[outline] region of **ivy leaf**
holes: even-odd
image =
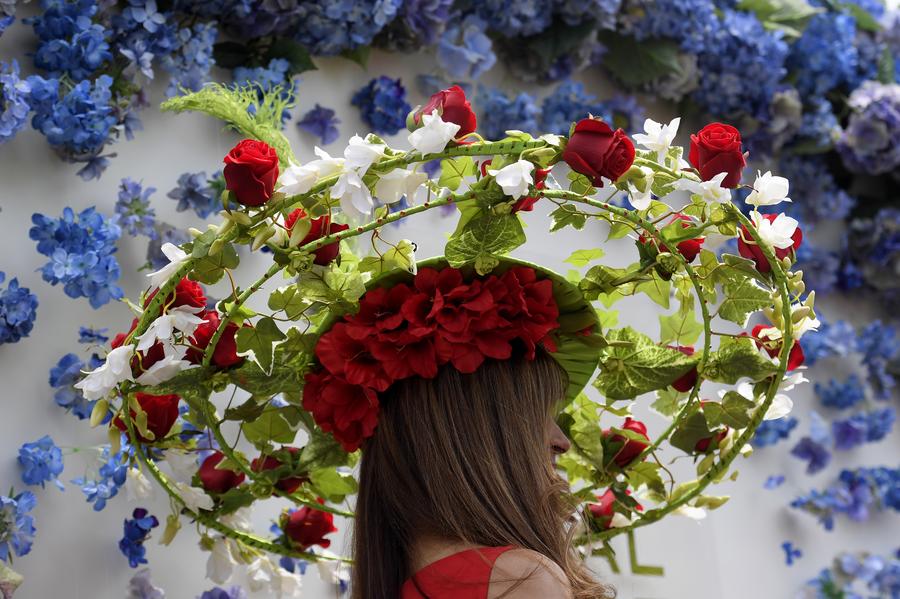
[[[702,412],[711,430],[723,425],[736,429],[744,428],[750,423],[752,411],[756,408],[756,403],[734,391],[728,391],[721,402],[708,402],[704,404]]]
[[[674,343],[682,346],[695,344],[699,339],[704,330],[703,325],[697,321],[695,314],[692,310],[683,312],[681,310],[671,315],[659,315],[661,334],[660,343]]]
[[[563,262],[565,262],[577,267],[583,267],[596,260],[604,256],[605,253],[602,249],[597,248],[593,249],[576,250]]]
[[[314,428],[309,431],[309,439],[301,452],[299,462],[301,469],[312,470],[342,466],[348,464],[348,455],[332,435]]]
[[[359,270],[362,272],[372,272],[374,277],[375,276],[397,268],[411,272],[415,269],[415,264],[414,247],[412,242],[404,239],[399,241],[396,245],[391,247],[381,255],[377,256],[370,256],[362,259],[359,264]]]
[[[455,158],[446,158],[441,161],[441,174],[438,182],[442,187],[446,187],[452,191],[456,191],[465,177],[474,176],[477,172],[477,168],[471,157],[467,156],[460,156]]]
[[[679,397],[679,393],[671,387],[667,387],[656,391],[657,398],[649,407],[661,415],[668,418],[672,418],[680,407],[681,401]]]
[[[225,269],[236,269],[240,262],[240,259],[234,247],[231,243],[226,243],[219,252],[211,256],[207,254],[202,258],[195,262],[191,274],[191,278],[208,285],[218,282],[224,275]]]
[[[657,345],[648,337],[629,327],[609,331],[606,336],[610,345],[601,359],[601,372],[594,382],[595,387],[608,398],[616,400],[633,398],[644,393],[666,387],[693,368],[699,360],[699,355],[687,356],[677,350]]]
[[[698,410],[693,413],[689,418],[676,428],[669,440],[671,445],[690,454],[694,453],[697,442],[705,438],[713,436],[713,433],[708,426],[706,419],[702,413]]]
[[[452,236],[445,248],[445,255],[450,266],[458,267],[471,262],[476,262],[476,268],[479,261],[499,255],[505,254],[518,247],[525,242],[525,236],[519,217],[513,214],[497,215],[489,213],[469,220],[461,234]],[[478,274],[487,274],[480,270]]]
[[[615,282],[629,272],[626,268],[615,268],[600,264],[590,268],[579,283],[579,287],[586,299],[591,300],[598,299],[601,294],[608,294],[617,291],[618,287]]]
[[[763,309],[771,304],[771,293],[757,284],[753,278],[739,276],[731,278],[723,283],[723,290],[725,297],[719,307],[718,314],[722,318],[736,323],[743,327],[747,322],[750,314]]]
[[[287,318],[294,320],[299,319],[310,305],[300,292],[298,285],[294,284],[279,288],[272,292],[268,301],[268,307],[274,311],[284,311]]]
[[[580,454],[590,461],[595,468],[603,462],[603,452],[601,431],[597,421],[597,412],[598,406],[584,394],[579,394],[560,417],[560,426],[576,446]]]
[[[224,411],[223,420],[242,421],[252,421],[257,419],[263,412],[267,406],[267,401],[252,396],[239,406],[228,408]]]
[[[570,182],[569,191],[570,191],[579,195],[593,195],[596,191],[591,182],[585,175],[578,173],[574,171],[570,171],[567,176]]]
[[[678,44],[668,39],[649,39],[638,41],[632,37],[613,33],[606,33],[601,40],[607,50],[603,58],[603,65],[610,74],[626,86],[633,89],[651,82],[671,73],[681,74],[682,67],[679,61],[680,51]]]
[[[309,475],[311,484],[315,487],[317,494],[332,502],[337,503],[342,502],[346,496],[356,493],[358,489],[358,484],[351,474],[339,472],[331,467],[311,471]]]
[[[273,319],[269,317],[263,317],[252,327],[241,327],[236,334],[237,355],[246,356],[258,364],[266,374],[270,374],[272,370],[275,345],[286,338],[284,334],[277,326]]]
[[[569,204],[564,204],[551,212],[550,217],[553,223],[549,232],[554,232],[563,228],[570,226],[577,230],[583,229],[587,219],[586,215],[579,213],[576,207]]]
[[[256,498],[248,489],[247,485],[244,485],[231,489],[219,496],[220,504],[218,513],[223,514],[229,514],[234,512],[241,508],[252,505]]]
[[[767,358],[762,355],[752,339],[748,337],[725,337],[721,342],[717,351],[713,352],[700,374],[704,378],[711,381],[734,385],[739,379],[746,377],[756,382],[775,374],[777,370],[775,365]]]
[[[280,408],[267,408],[256,420],[244,424],[242,430],[247,440],[259,448],[272,444],[288,444],[294,440],[301,420],[301,408],[292,405],[288,405]]]
[[[650,274],[650,279],[639,283],[634,287],[635,292],[642,292],[647,295],[650,299],[664,308],[669,310],[670,304],[670,295],[671,285],[670,281],[662,279],[654,269]]]
[[[628,479],[629,486],[636,490],[643,484],[650,490],[661,494],[665,494],[665,486],[659,473],[660,465],[654,462],[643,461],[630,467],[626,472]]]

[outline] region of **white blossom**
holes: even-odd
[[[668,125],[663,125],[649,118],[644,121],[644,134],[637,134],[633,135],[634,141],[651,151],[657,152],[657,161],[662,164],[665,164],[665,157],[675,138],[680,124],[680,117],[671,120]]]
[[[155,363],[134,380],[143,385],[155,386],[169,380],[184,370],[196,367],[198,366],[182,359],[182,352],[175,352],[171,346],[167,345],[164,348],[165,354],[163,358]]]
[[[143,334],[137,337],[139,342],[136,349],[143,352],[148,350],[158,341],[165,342],[171,340],[175,330],[181,331],[185,336],[189,337],[193,334],[197,327],[205,322],[203,318],[198,317],[197,314],[206,308],[183,305],[171,309],[154,320]]]
[[[616,511],[613,515],[608,525],[612,528],[620,528],[628,526],[632,524],[632,519]]]
[[[436,108],[430,115],[426,114],[422,116],[423,126],[410,133],[408,137],[408,141],[414,149],[422,154],[438,153],[444,150],[449,142],[455,137],[460,128],[459,124],[443,121]]]
[[[126,473],[126,481],[125,483],[126,497],[129,502],[134,502],[147,499],[152,499],[154,495],[154,488],[149,479],[145,476],[141,470],[135,467],[129,467]]]
[[[174,485],[185,505],[188,509],[196,513],[201,509],[206,510],[211,510],[215,506],[213,499],[203,490],[189,485],[183,482],[175,481]]]
[[[361,219],[371,214],[374,209],[374,204],[370,191],[356,171],[347,171],[342,174],[331,189],[331,193],[333,197],[339,198],[342,211],[350,217]]]
[[[220,518],[222,523],[236,530],[247,532],[252,532],[251,515],[251,507],[242,507],[235,511]]]
[[[275,569],[268,557],[262,556],[253,560],[247,567],[247,575],[248,585],[251,591],[258,592],[270,586],[272,582],[273,575],[275,575]]]
[[[206,572],[206,576],[215,583],[221,585],[226,583],[231,577],[237,563],[232,554],[230,545],[225,537],[217,537],[212,546],[210,555],[207,562]]]
[[[640,169],[644,174],[646,182],[644,191],[640,191],[633,182],[631,185],[631,193],[629,201],[635,210],[644,210],[649,208],[652,198],[651,186],[654,173],[649,167],[640,167]]]
[[[279,176],[279,186],[276,190],[278,193],[282,193],[288,196],[298,195],[307,193],[315,184],[319,176],[318,171],[314,165],[308,163],[304,165],[292,164]]]
[[[794,243],[792,238],[799,224],[797,220],[782,213],[778,214],[774,220],[770,221],[754,210],[750,215],[759,236],[763,242],[772,247],[779,249],[786,249],[792,247]]]
[[[744,201],[748,204],[758,207],[776,205],[783,201],[792,202],[787,196],[789,189],[789,182],[786,178],[772,175],[769,171],[762,173],[758,172],[757,177],[753,186],[753,190]]]
[[[706,518],[707,512],[705,509],[687,505],[682,505],[673,511],[672,513],[679,514],[698,521]]]
[[[488,169],[488,173],[494,176],[505,194],[515,199],[522,197],[533,183],[532,172],[534,168],[533,164],[529,161],[520,159],[515,163],[505,166],[498,170]]]
[[[277,570],[272,582],[272,590],[278,599],[299,599],[302,595],[302,578],[298,575],[282,569]]]
[[[396,169],[383,175],[378,181],[375,188],[375,194],[381,202],[388,204],[398,203],[404,195],[409,200],[413,198],[415,193],[428,178],[426,173],[416,172],[406,169]]]
[[[164,450],[164,460],[170,467],[176,480],[189,482],[198,469],[197,456],[193,453],[172,449]]]
[[[324,582],[328,584],[340,585],[342,583],[349,583],[350,577],[349,567],[346,563],[335,559],[330,560],[321,560],[317,562],[320,579]],[[337,558],[337,555],[328,550],[324,549],[319,552],[323,557],[331,558]]]
[[[151,286],[156,287],[160,287],[177,271],[188,256],[182,249],[171,243],[167,242],[161,245],[161,251],[171,262],[158,270],[147,275],[150,279]]]
[[[674,184],[674,188],[678,190],[687,191],[693,194],[698,195],[705,201],[709,203],[715,202],[722,203],[726,203],[730,202],[732,197],[730,189],[722,187],[721,183],[727,175],[727,173],[719,173],[711,179],[707,181],[696,181],[685,178],[678,179]]]
[[[135,348],[133,344],[121,346],[110,351],[102,365],[89,373],[73,387],[80,389],[86,400],[97,400],[106,396],[115,386],[124,381],[134,381],[130,364]]]
[[[358,135],[354,135],[349,141],[348,145],[344,152],[345,164],[347,168],[356,170],[361,175],[365,174],[371,165],[384,155],[386,147],[384,144],[373,143],[366,140]]]

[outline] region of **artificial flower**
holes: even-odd
[[[224,159],[225,165],[223,172],[227,189],[233,194],[234,200],[245,206],[258,207],[268,202],[272,195],[279,172],[279,162],[276,150],[261,140],[245,139],[234,146]]]
[[[408,140],[413,149],[423,154],[428,154],[442,152],[450,141],[454,139],[460,129],[460,124],[443,120],[436,107],[432,112],[422,116],[422,126],[411,132],[408,136]]]
[[[789,182],[786,178],[778,176],[773,176],[769,171],[762,173],[758,171],[757,177],[753,185],[753,189],[745,200],[746,203],[755,207],[776,205],[782,202],[792,202],[787,196],[789,188]]]
[[[81,390],[85,398],[90,401],[103,398],[115,387],[121,382],[134,380],[132,375],[131,360],[136,346],[132,344],[112,349],[108,354],[103,364],[89,373],[80,381],[75,384],[75,388]]]
[[[497,170],[488,169],[488,173],[494,176],[505,194],[515,199],[522,197],[528,190],[534,181],[532,174],[535,166],[529,161],[520,159],[514,163]]]
[[[661,164],[665,164],[665,160],[668,150],[672,145],[676,136],[680,123],[680,117],[676,117],[670,121],[668,125],[663,125],[649,118],[645,120],[643,125],[645,133],[633,135],[634,140],[645,148],[657,153],[657,161]]]
[[[691,135],[689,161],[699,172],[702,179],[707,182],[720,173],[727,173],[720,184],[724,187],[729,188],[737,187],[740,182],[743,169],[747,163],[743,152],[740,132],[735,128],[729,125],[721,123],[712,123],[702,128],[698,133]]]
[[[594,186],[603,187],[603,177],[615,182],[632,166],[635,156],[634,146],[622,129],[612,130],[608,124],[595,118],[587,118],[579,121],[576,125],[562,155],[562,159],[575,171],[588,177]]]

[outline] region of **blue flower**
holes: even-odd
[[[778,164],[778,174],[787,178],[791,183],[791,197],[799,212],[800,219],[805,223],[813,223],[823,220],[836,220],[846,218],[857,202],[836,184],[831,171],[823,156],[800,156],[787,154],[782,156]],[[803,269],[805,275],[811,274],[808,269]],[[802,244],[801,249],[810,245]]]
[[[876,175],[890,172],[900,167],[900,83],[884,84],[873,81],[866,81],[850,95],[848,103],[853,111],[838,143],[837,148],[846,167],[853,172],[858,172]]]
[[[198,91],[209,79],[209,72],[215,61],[213,57],[213,47],[218,35],[218,30],[216,22],[199,22],[190,27],[184,27],[177,30],[173,41],[174,47],[162,56],[161,63],[164,69],[170,76],[170,81],[166,91],[166,96],[171,97],[177,95],[182,88],[191,91]]]
[[[439,65],[452,77],[459,78],[477,79],[494,65],[497,59],[492,49],[492,42],[486,34],[486,23],[481,19],[473,15],[469,15],[460,22],[454,22],[447,27],[438,44],[436,57]]]
[[[616,24],[616,18],[622,6],[622,0],[556,0],[555,12],[567,25],[576,26],[588,20],[593,21],[597,27],[608,29],[614,29]]]
[[[807,474],[814,474],[822,470],[830,463],[831,455],[829,448],[832,444],[831,434],[823,418],[813,410],[810,414],[810,434],[802,438],[791,451],[791,455],[799,459],[807,461]]]
[[[96,329],[89,327],[81,326],[79,329],[79,338],[78,342],[84,344],[105,344],[110,338],[104,334],[109,330],[106,328]]]
[[[335,110],[321,106],[317,103],[315,107],[306,113],[301,120],[296,123],[299,128],[320,138],[322,145],[327,145],[335,141],[339,135],[339,131],[337,126],[341,121],[335,117]]]
[[[842,513],[854,521],[864,521],[868,519],[871,508],[900,511],[900,470],[882,467],[842,470],[837,482],[821,491],[813,490],[806,495],[801,496],[792,501],[791,506],[815,515],[827,530],[833,530],[835,515]]]
[[[46,482],[52,482],[61,490],[65,489],[57,477],[63,472],[63,458],[61,449],[57,447],[49,435],[45,436],[34,442],[24,443],[19,450],[18,461],[22,469],[21,477],[24,483],[30,485],[39,485],[43,488]]]
[[[93,24],[86,29],[78,32],[70,39],[53,39],[41,42],[34,56],[35,65],[44,70],[52,77],[59,77],[65,75],[75,81],[81,81],[88,78],[112,58],[109,44],[106,40],[107,31],[101,24]]]
[[[155,239],[151,239],[148,244],[147,253],[147,260],[152,270],[157,270],[170,263],[168,258],[162,253],[161,248],[162,244],[169,243],[180,246],[190,240],[189,236],[183,230],[175,228],[169,225],[163,225],[158,228],[158,235]]]
[[[130,567],[136,568],[143,563],[148,563],[145,557],[146,553],[144,542],[149,537],[151,530],[159,525],[158,519],[143,508],[135,508],[132,519],[124,519],[124,536],[119,542],[119,549],[128,559]]]
[[[561,84],[549,95],[542,101],[541,127],[545,132],[561,135],[568,135],[571,125],[576,122],[592,114],[612,123],[611,114],[607,112],[594,95],[586,93],[582,82],[566,81]]]
[[[773,445],[782,440],[787,439],[792,431],[798,425],[798,420],[794,417],[786,417],[773,420],[764,420],[757,429],[751,441],[752,447],[764,447]]]
[[[599,111],[601,114],[608,113],[610,116],[610,125],[615,128],[621,128],[628,132],[639,132],[643,131],[643,124],[645,120],[645,110],[638,102],[637,97],[630,95],[617,95],[612,98],[601,102]]]
[[[803,271],[806,288],[822,294],[832,291],[837,287],[839,280],[841,265],[840,257],[837,253],[813,244],[801,244],[796,253],[797,259],[794,268]]]
[[[637,0],[629,3],[629,15],[638,15],[638,19],[626,15],[623,24],[626,31],[640,41],[647,39],[666,38],[677,41],[682,49],[690,53],[698,55],[713,49],[707,47],[707,39],[720,26],[715,15],[715,6],[711,0]]]
[[[789,566],[793,565],[794,560],[803,556],[802,551],[794,547],[792,541],[786,541],[781,544],[781,546],[785,553],[785,563]]]
[[[476,14],[490,24],[492,30],[506,37],[525,36],[535,35],[546,29],[550,25],[552,18],[552,12],[547,9],[546,3],[536,0],[482,0],[475,5]]]
[[[236,87],[251,84],[257,91],[258,96],[261,101],[265,93],[271,91],[278,85],[281,89],[279,97],[291,101],[297,94],[299,79],[292,76],[290,63],[286,59],[276,58],[269,61],[268,66],[254,68],[238,67],[233,70],[233,80]],[[290,111],[287,107],[282,110],[281,117],[282,128],[290,116]],[[248,107],[249,114],[255,114],[256,106],[252,104]]]
[[[306,0],[299,4],[298,16],[294,30],[294,38],[309,49],[312,54],[324,56],[336,55],[346,51],[369,45],[377,34],[397,16],[403,3],[403,0]]]
[[[421,43],[430,46],[436,42],[449,20],[453,0],[405,0],[402,7],[401,17],[406,26]]]
[[[365,86],[355,93],[351,103],[360,109],[362,120],[377,134],[394,135],[406,126],[406,118],[411,110],[411,106],[406,101],[406,91],[399,78],[395,80],[385,76],[381,76],[372,80]]]
[[[841,136],[840,124],[829,101],[823,97],[815,97],[808,100],[803,110],[800,126],[796,133],[797,142],[802,145],[811,145],[818,150],[826,151],[832,147]]]
[[[5,30],[15,21],[14,15],[7,15],[0,18],[0,35],[2,35]]]
[[[14,497],[0,495],[0,560],[9,562],[13,555],[21,557],[30,551],[36,530],[33,523],[33,517],[27,513],[32,511],[36,505],[36,497],[29,491],[23,491]]]
[[[96,354],[92,355],[87,366],[76,354],[68,353],[61,358],[55,366],[49,370],[49,383],[51,387],[55,388],[54,401],[58,405],[72,411],[78,419],[83,420],[89,418],[96,401],[89,401],[85,398],[80,390],[73,386],[83,378],[82,370],[91,370],[101,365],[104,361]]]
[[[126,177],[121,180],[118,196],[115,208],[118,215],[118,222],[130,235],[135,236],[141,234],[151,238],[157,236],[154,228],[155,220],[155,211],[150,205],[150,196],[157,190],[153,186],[142,190],[142,184]]]
[[[217,173],[209,179],[204,171],[194,173],[186,172],[180,175],[177,183],[177,187],[168,192],[167,197],[179,201],[176,210],[180,212],[193,209],[200,218],[206,218],[218,210],[222,205],[219,201],[219,195],[216,188],[212,183],[217,177]]]
[[[15,137],[16,133],[24,127],[27,122],[30,109],[29,99],[31,92],[31,86],[27,79],[19,79],[19,67],[16,60],[12,60],[10,63],[0,62],[0,108],[0,144],[5,143]]]
[[[764,483],[763,487],[768,490],[774,489],[782,485],[785,481],[785,476],[781,475],[770,475]]]
[[[22,338],[28,336],[33,328],[38,302],[37,297],[31,293],[30,289],[19,285],[18,279],[14,277],[9,282],[5,289],[0,288],[0,344],[17,342]],[[4,282],[6,276],[4,272],[0,271],[0,285]]]
[[[128,599],[165,599],[165,595],[164,591],[153,584],[150,579],[150,569],[144,568],[136,573],[129,581],[128,591],[129,591]]]
[[[824,406],[840,410],[847,409],[865,400],[865,389],[861,380],[856,374],[851,374],[843,383],[831,378],[826,386],[817,381],[814,386],[815,392]]]
[[[856,38],[856,23],[854,18],[847,14],[823,12],[815,15],[810,19],[800,38],[793,43],[786,64],[789,70],[796,74],[796,86],[803,96],[819,96],[839,86],[853,86],[859,58],[854,42]]]
[[[244,590],[238,586],[233,586],[227,589],[216,587],[202,593],[197,599],[246,599],[247,596]]]
[[[853,415],[846,419],[832,422],[832,434],[834,438],[834,443],[835,449],[842,450],[849,450],[862,444],[866,441],[868,425],[868,419],[865,413],[861,412]]]
[[[524,92],[512,99],[508,98],[505,93],[495,88],[481,87],[478,92],[476,102],[479,107],[479,129],[486,138],[496,140],[505,137],[505,131],[513,129],[533,133],[539,129],[537,119],[541,111],[535,102],[534,97]]]
[[[95,511],[103,510],[108,500],[116,496],[119,490],[125,484],[127,471],[127,454],[130,450],[124,442],[123,449],[118,453],[111,455],[109,445],[104,446],[100,457],[101,465],[95,478],[80,477],[72,480],[71,482],[81,487],[88,503],[92,504]]]
[[[845,321],[840,320],[830,324],[822,315],[819,315],[820,325],[817,331],[811,331],[803,336],[802,345],[804,352],[806,365],[811,366],[820,359],[831,356],[845,356],[854,351],[857,340],[856,332],[850,324]]]

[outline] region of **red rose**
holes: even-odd
[[[611,525],[612,519],[616,512],[615,508],[616,498],[611,488],[602,495],[597,497],[599,503],[589,503],[587,507],[595,522],[601,530],[609,529]],[[634,508],[638,511],[643,511],[643,507],[639,504]],[[631,495],[630,490],[625,490],[626,494]]]
[[[226,187],[233,195],[235,200],[239,203],[246,206],[260,206],[266,203],[272,196],[279,173],[279,162],[276,150],[264,142],[252,139],[246,139],[239,142],[228,154],[224,159],[225,166],[222,172],[226,182]]]
[[[173,308],[183,306],[202,308],[206,306],[207,300],[204,290],[200,284],[184,276],[179,282],[174,290],[166,299],[161,307]],[[144,302],[145,309],[157,294],[160,289],[156,288],[146,298]]]
[[[130,362],[134,378],[136,378],[165,357],[164,347],[161,342],[156,341],[146,352],[136,352]],[[117,334],[110,343],[112,350],[122,346],[126,337],[135,330],[139,321],[135,317],[128,332]],[[137,343],[133,339],[132,343]]]
[[[179,395],[154,395],[138,392],[135,396],[140,407],[147,415],[147,430],[155,435],[153,440],[147,439],[135,429],[139,440],[144,443],[154,442],[163,439],[169,432],[177,419],[179,414],[178,405],[180,399]],[[127,425],[118,415],[112,423],[123,432],[127,431]],[[136,416],[135,410],[130,410],[132,421]]]
[[[194,334],[189,340],[192,347],[188,348],[185,355],[185,359],[193,364],[202,364],[203,355],[220,323],[220,315],[215,311],[208,311],[198,315],[205,320],[195,330]],[[244,358],[237,355],[235,334],[239,328],[237,324],[229,321],[213,352],[211,363],[218,368],[227,368],[243,362]],[[252,326],[247,323],[243,326]]]
[[[742,150],[740,131],[730,125],[719,123],[713,123],[706,126],[696,134],[692,134],[689,155],[689,161],[699,172],[702,180],[709,181],[722,172],[728,173],[720,185],[727,188],[736,188],[741,181],[742,171],[746,164],[746,158]]]
[[[706,237],[701,236],[677,243],[676,249],[688,263],[692,262],[700,252]],[[668,224],[680,219],[682,228],[689,228],[693,223],[690,217],[681,213],[677,213],[673,215]],[[644,233],[640,233],[638,241],[648,248],[653,248],[650,239]],[[670,252],[666,245],[657,240],[658,252]]]
[[[741,256],[753,260],[758,271],[762,273],[767,273],[771,271],[771,266],[760,248],[754,241],[746,227],[742,225],[738,241],[738,249]],[[799,248],[802,242],[803,236],[801,228],[798,225],[791,238],[794,242],[792,246],[787,248],[772,248],[777,259],[780,260],[788,256]],[[762,214],[761,216],[770,222],[774,221],[778,215],[774,214]]]
[[[642,436],[647,439],[647,443],[626,437],[618,433],[612,434],[609,428],[603,431],[602,436],[612,445],[611,449],[614,453],[613,462],[621,468],[627,467],[645,448],[649,446],[649,440],[646,427],[642,422],[634,420],[630,417],[626,417],[625,423],[622,425],[621,429],[632,431]]]
[[[203,460],[198,472],[198,476],[204,489],[209,492],[214,493],[224,493],[239,486],[245,479],[245,474],[228,469],[222,469],[215,467],[226,457],[223,453],[216,451]]]
[[[693,367],[690,371],[680,377],[670,385],[679,392],[687,392],[691,390],[695,384],[698,377],[698,372],[696,367]],[[669,349],[676,349],[685,355],[692,356],[695,352],[693,346],[676,346],[668,345]]]
[[[283,521],[282,528],[287,538],[304,551],[313,545],[319,545],[324,548],[329,548],[331,540],[323,538],[327,535],[338,531],[333,522],[333,514],[307,506],[303,506],[289,514]],[[324,503],[320,498],[318,503]]]
[[[534,196],[526,196],[519,199],[515,202],[512,208],[512,214],[521,211],[532,211],[535,203],[541,198],[538,194]],[[535,168],[534,185],[534,189],[541,190],[546,188],[546,182],[545,180],[551,169],[547,169]]]
[[[304,245],[328,235],[340,232],[349,229],[348,224],[331,223],[330,216],[326,215],[310,220],[311,228],[305,237],[300,241],[299,245]],[[339,241],[335,241],[313,251],[315,264],[324,266],[335,260],[339,253]],[[297,220],[307,217],[303,209],[298,208],[291,212],[285,219],[285,226],[290,234]]]
[[[447,89],[434,93],[424,107],[413,115],[413,122],[416,127],[422,125],[422,115],[431,115],[436,108],[444,122],[451,122],[461,126],[456,135],[457,139],[463,137],[475,131],[477,124],[477,118],[463,90],[457,84]]]
[[[312,413],[317,424],[326,432],[331,432],[346,451],[351,452],[359,448],[363,441],[374,433],[377,422],[379,403],[375,391],[368,387],[350,384],[344,379],[326,372],[311,372],[306,375],[303,391],[303,408]]]
[[[635,156],[635,150],[632,142],[621,128],[614,131],[602,120],[588,118],[578,122],[564,150],[562,158],[573,170],[588,177],[594,186],[602,186],[601,176],[615,182],[632,166]]]
[[[783,339],[771,340],[766,337],[760,336],[760,332],[765,329],[770,328],[769,325],[759,324],[752,329],[752,336],[755,340],[758,348],[764,348],[770,357],[775,358],[779,356],[783,343]],[[787,370],[793,370],[802,365],[805,360],[805,356],[798,340],[794,340],[788,357]]]
[[[291,467],[291,463],[286,464],[280,459],[274,455],[266,455],[254,459],[251,463],[251,469],[255,472],[261,472],[269,470],[273,470],[286,465]],[[276,488],[287,494],[293,494],[299,487],[303,483],[309,480],[304,476],[286,476],[279,479],[275,484]],[[285,452],[291,461],[299,457],[299,448],[288,446],[283,446],[280,451]]]

